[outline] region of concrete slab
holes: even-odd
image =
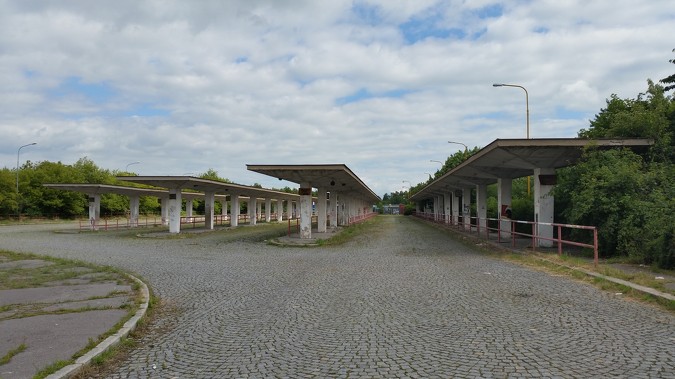
[[[26,269],[39,268],[53,265],[54,262],[36,259],[30,260],[19,260],[11,261],[3,263],[0,263],[0,269]]]
[[[120,292],[131,293],[131,286],[127,285],[118,285],[114,282],[105,282],[107,283],[46,287],[3,290],[0,291],[0,306],[14,304],[50,303],[85,300],[95,297],[107,296],[112,292]]]
[[[127,310],[99,310],[59,315],[44,315],[32,317],[0,321],[0,356],[4,356],[9,351],[16,348],[22,344],[26,344],[26,350],[14,356],[9,363],[0,367],[0,375],[3,379],[30,378],[39,370],[57,361],[70,359],[72,355],[86,346],[90,338],[95,338],[110,329],[126,314]]]
[[[128,296],[121,296],[119,297],[115,297],[82,301],[69,302],[65,303],[59,303],[42,308],[43,311],[52,312],[62,310],[68,310],[88,308],[96,309],[107,308],[113,308],[111,309],[120,308],[123,304],[131,303],[132,299]]]

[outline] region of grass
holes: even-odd
[[[2,357],[0,359],[0,366],[4,365],[9,363],[13,357],[22,352],[26,350],[27,346],[23,343],[16,348],[11,350],[6,354]]]
[[[384,219],[378,216],[356,224],[353,224],[345,228],[334,236],[328,239],[322,239],[317,241],[317,246],[333,246],[340,245],[353,240],[359,237],[367,234],[367,235],[371,236],[378,231],[377,227],[380,227]]]

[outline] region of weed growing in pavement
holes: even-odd
[[[9,363],[14,356],[26,350],[27,346],[23,343],[16,348],[11,350],[6,354],[2,357],[0,357],[0,366]]]

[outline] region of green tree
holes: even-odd
[[[664,89],[664,91],[669,91],[673,89],[675,89],[675,74],[673,74],[669,76],[660,80],[660,82],[666,85]],[[673,64],[675,64],[675,59],[670,59],[669,62]],[[675,49],[671,50],[675,53]]]

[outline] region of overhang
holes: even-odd
[[[299,184],[308,184],[314,188],[324,188],[329,192],[334,191],[370,201],[376,202],[381,199],[344,164],[326,164],[304,165],[265,165],[247,164],[248,170],[260,173]]]
[[[641,139],[605,139],[593,140],[573,138],[557,138],[555,139],[497,139],[456,167],[432,182],[412,196],[410,200],[422,200],[454,190],[479,185],[484,185],[496,183],[498,179],[512,179],[532,175],[535,168],[560,168],[572,165],[580,158],[583,153],[584,148],[592,146],[605,149],[618,147],[645,148],[653,144],[653,140]]]
[[[129,196],[137,195],[140,196],[145,196],[164,197],[168,196],[168,192],[164,190],[140,188],[114,185],[96,184],[79,184],[75,183],[59,184],[47,183],[49,184],[44,184],[45,187],[62,190],[67,190],[84,193],[89,195],[104,194],[117,194]]]

